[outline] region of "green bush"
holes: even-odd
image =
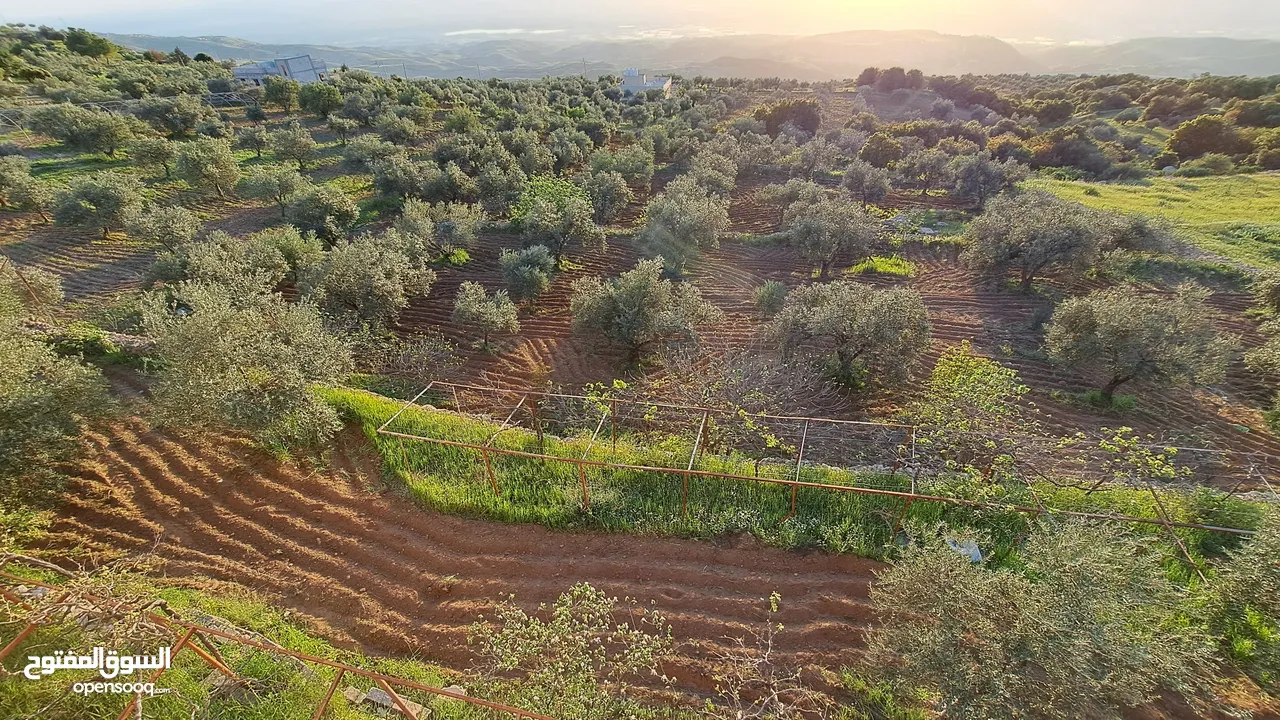
[[[754,304],[757,310],[764,315],[771,316],[780,311],[783,306],[788,291],[786,285],[778,281],[770,280],[754,290]]]

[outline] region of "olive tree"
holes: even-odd
[[[277,294],[237,296],[224,286],[186,281],[173,288],[147,294],[142,305],[144,327],[155,342],[155,352],[160,361],[159,379],[151,391],[160,419],[187,427],[222,427],[248,432],[265,444],[276,447],[321,446],[342,426],[335,410],[313,393],[317,384],[342,382],[349,374],[351,366],[350,348],[325,330],[320,313],[312,304],[289,302]]]
[[[860,199],[864,208],[884,201],[891,189],[891,181],[888,171],[861,160],[854,160],[847,168],[842,182],[843,186]]]
[[[130,218],[141,210],[143,203],[142,184],[135,176],[112,171],[104,171],[91,175],[75,177],[56,197],[53,213],[56,222],[61,225],[82,226],[100,229],[105,239],[112,229],[122,228]]]
[[[584,187],[594,209],[594,221],[600,224],[607,224],[616,219],[621,212],[633,199],[634,195],[623,176],[615,171],[591,173],[585,180]]]
[[[791,205],[783,215],[792,246],[804,257],[819,266],[821,279],[827,279],[832,265],[842,254],[860,257],[870,256],[881,242],[883,230],[879,222],[846,197],[824,197],[813,202],[799,201]]]
[[[17,269],[8,262],[0,266],[0,516],[24,512],[24,508],[43,505],[54,498],[65,480],[58,470],[60,464],[72,459],[81,447],[81,431],[96,418],[109,410],[110,402],[105,383],[97,369],[54,353],[53,349],[21,330],[20,323],[26,316],[52,307],[61,301],[61,289],[57,277],[34,268]],[[8,546],[10,528],[6,526],[0,533],[0,546]]]
[[[974,207],[983,208],[989,199],[1010,190],[1027,177],[1028,169],[1011,159],[1000,162],[992,159],[990,152],[984,150],[979,153],[959,156],[951,161],[950,172],[953,182],[953,191],[954,195],[967,201]]]
[[[652,200],[646,208],[643,227],[636,235],[637,242],[647,255],[663,257],[667,268],[676,273],[682,272],[689,260],[697,256],[702,249],[718,246],[719,236],[729,227],[728,201],[710,193],[691,177],[681,177],[668,184],[662,193]]]
[[[31,176],[29,162],[21,155],[0,156],[0,208],[11,208],[39,213],[47,221],[47,211],[52,207],[54,193],[53,186],[38,180]]]
[[[504,685],[511,703],[564,720],[610,720],[637,716],[642,707],[630,696],[632,680],[641,676],[663,681],[659,665],[674,649],[671,629],[662,613],[628,599],[620,601],[582,582],[560,596],[551,607],[540,606],[536,614],[525,613],[513,600],[500,603],[492,619],[473,624],[467,641],[481,659],[481,672]]]
[[[477,239],[480,226],[484,219],[483,209],[479,205],[458,203],[430,203],[414,198],[407,198],[404,204],[401,215],[396,222],[396,227],[402,231],[428,238],[441,254],[447,254],[452,248],[473,246]]]
[[[219,197],[225,197],[226,193],[233,188],[240,177],[240,170],[228,141],[214,138],[198,138],[183,143],[177,158],[177,167],[179,175],[193,185],[199,187],[212,187]]]
[[[55,202],[55,189],[53,185],[30,177],[27,181],[10,190],[8,200],[13,206],[20,210],[37,213],[45,223],[50,220],[49,213]]]
[[[554,258],[548,249],[540,244],[519,250],[503,249],[500,258],[500,265],[509,294],[518,301],[536,298],[550,286],[550,278],[556,267]]]
[[[879,622],[869,633],[866,667],[874,673],[936,694],[942,714],[950,718],[1015,718],[1024,719],[1119,718],[1122,710],[1153,700],[1162,690],[1185,691],[1213,672],[1213,660],[1204,637],[1182,620],[1181,594],[1160,565],[1164,554],[1153,547],[1151,538],[1131,535],[1113,526],[1070,521],[1058,530],[1041,529],[1019,547],[1017,567],[987,568],[923,533],[872,585],[871,596]]]
[[[126,151],[135,166],[145,169],[162,169],[166,179],[172,175],[172,169],[178,155],[178,145],[172,141],[162,138],[135,138],[126,147]]]
[[[546,176],[531,178],[512,211],[512,221],[521,231],[526,244],[540,244],[550,249],[558,266],[569,243],[576,242],[586,245],[598,245],[604,243],[604,232],[593,220],[594,211],[590,200],[582,189],[567,180]]]
[[[9,155],[0,158],[0,207],[8,207],[14,203],[13,196],[16,190],[32,180],[29,161],[21,155]]]
[[[343,104],[342,94],[338,87],[325,82],[313,82],[302,86],[298,93],[298,105],[304,111],[309,112],[321,118],[327,117],[331,113],[341,108]]]
[[[296,162],[300,171],[305,169],[305,163],[315,154],[316,144],[309,131],[295,122],[287,126],[270,133],[268,146],[278,160]]]
[[[296,195],[312,187],[310,180],[295,170],[284,165],[254,166],[248,174],[239,181],[238,190],[241,195],[252,198],[270,201],[277,206],[283,219],[288,202]]]
[[[268,77],[265,81],[265,85],[262,99],[264,103],[279,106],[286,114],[290,114],[297,103],[300,91],[300,85],[296,80],[280,77]]]
[[[1079,204],[1062,200],[1047,192],[1031,191],[1014,194],[1002,194],[991,201],[984,213],[971,224],[967,232],[968,245],[963,254],[964,261],[976,271],[992,277],[1002,277],[1010,271],[1017,271],[1022,290],[1029,290],[1036,277],[1051,269],[1077,273],[1088,267],[1097,256],[1102,239],[1095,215]]]
[[[132,116],[124,116],[106,111],[90,109],[70,104],[59,104],[38,108],[30,114],[28,122],[32,130],[57,140],[70,149],[85,152],[100,152],[114,158],[115,151],[135,136],[139,127],[146,128]]]
[[[326,127],[339,138],[340,143],[345,147],[347,143],[347,138],[358,129],[359,125],[355,120],[334,114],[330,114],[327,119],[326,123]]]
[[[236,146],[245,149],[254,150],[256,158],[261,159],[263,151],[270,145],[271,134],[263,127],[258,124],[238,129],[236,136]]]
[[[288,262],[280,251],[269,244],[255,242],[232,236],[222,231],[215,231],[203,237],[190,239],[159,255],[148,273],[149,281],[176,285],[184,281],[192,281],[221,287],[232,297],[237,299],[265,294],[274,290],[285,277],[289,269]]]
[[[325,241],[330,244],[345,236],[348,231],[358,218],[360,212],[354,201],[339,189],[324,185],[320,185],[293,196],[288,202],[285,209],[285,217],[289,222],[305,232],[312,232]]]
[[[138,240],[151,244],[157,244],[171,251],[193,239],[200,230],[202,223],[195,213],[180,206],[154,206],[130,218],[127,229],[128,234]]]
[[[1151,380],[1168,384],[1212,384],[1223,379],[1228,364],[1239,344],[1236,337],[1219,331],[1214,322],[1216,314],[1204,303],[1212,292],[1195,284],[1184,284],[1172,295],[1146,293],[1133,286],[1122,286],[1095,291],[1087,295],[1068,299],[1055,310],[1046,333],[1045,345],[1051,359],[1060,364],[1087,371],[1096,371],[1106,378],[1101,390],[1102,399],[1110,404],[1117,388],[1133,380]]]
[[[858,387],[869,384],[890,385],[905,379],[930,343],[931,327],[923,301],[914,290],[903,288],[878,289],[861,283],[838,281],[804,286],[791,291],[770,326],[769,333],[787,355],[801,351],[817,353],[829,374],[840,383]]]
[[[921,149],[911,153],[896,163],[895,172],[910,186],[920,189],[922,197],[927,196],[930,190],[946,186],[951,177],[949,171],[951,158],[946,152],[936,149]]]
[[[640,260],[633,269],[607,280],[594,277],[577,279],[573,284],[570,308],[575,332],[602,338],[621,347],[626,351],[628,360],[634,362],[649,350],[697,343],[698,327],[721,320],[723,315],[715,306],[704,300],[696,287],[687,283],[677,284],[662,278],[663,259]]]
[[[616,172],[622,175],[628,183],[647,187],[651,183],[654,172],[654,149],[652,143],[638,142],[616,150],[601,149],[594,152],[591,157],[590,164],[592,173],[609,172]]]
[[[408,303],[410,297],[427,294],[436,279],[435,272],[416,265],[405,253],[394,229],[380,236],[365,234],[351,240],[341,240],[327,253],[324,260],[303,274],[300,289],[304,297],[316,303],[329,314],[375,325],[389,325]]]
[[[491,295],[487,294],[483,286],[477,282],[467,281],[460,285],[456,298],[452,317],[455,323],[477,330],[481,335],[481,348],[489,349],[489,339],[491,334],[504,332],[515,333],[519,332],[520,326],[517,310],[505,291],[496,291]]]

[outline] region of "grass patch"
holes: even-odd
[[[290,660],[249,648],[222,643],[220,649],[231,668],[241,675],[259,681],[257,702],[243,705],[227,698],[210,700],[210,688],[202,682],[211,670],[191,651],[179,654],[157,684],[209,709],[208,717],[242,720],[308,720],[312,715],[337,671],[313,664],[309,673]],[[182,617],[196,620],[203,614],[214,615],[261,634],[288,649],[440,687],[457,681],[457,675],[420,661],[372,657],[335,648],[285,613],[245,590],[215,596],[130,574],[126,580],[132,593],[161,598]],[[16,673],[0,679],[0,717],[47,717],[84,718],[115,717],[127,701],[128,695],[69,695],[61,701],[55,701],[73,682],[101,680],[94,671],[62,671],[53,677],[33,682]],[[43,627],[23,643],[19,656],[61,649],[85,652],[93,643],[74,622]],[[144,698],[145,716],[159,720],[186,720],[192,716],[191,705],[169,694]],[[404,689],[404,695],[432,709],[434,718],[474,718],[489,717],[458,702],[435,702],[428,694]],[[337,692],[325,717],[352,720],[370,716],[354,708]],[[0,629],[0,643],[8,643],[22,627],[11,623]],[[349,676],[343,682],[367,689],[373,682]],[[121,651],[155,653],[154,645]]]
[[[1042,177],[1028,181],[1028,186],[1049,191],[1062,197],[1094,208],[1140,214],[1166,219],[1185,231],[1189,241],[1206,250],[1251,266],[1262,268],[1280,266],[1280,173],[1257,173],[1195,178],[1172,178],[1158,177],[1129,184],[1114,184],[1059,180]]]
[[[914,265],[905,259],[895,254],[891,256],[873,256],[847,269],[845,274],[873,274],[904,277],[912,277],[915,273]]]
[[[372,188],[372,174],[355,174],[353,175],[339,175],[323,182],[322,184],[335,188],[357,201],[364,197]]]
[[[106,170],[119,170],[131,167],[129,159],[120,153],[114,159],[101,154],[94,153],[71,156],[52,157],[36,159],[31,162],[31,176],[48,181],[67,181],[74,177]]]
[[[591,508],[584,504],[577,467],[560,462],[493,454],[490,458],[500,493],[495,495],[479,451],[388,437],[374,430],[401,407],[399,402],[355,389],[329,388],[322,393],[348,420],[358,423],[383,456],[391,479],[414,501],[435,511],[510,522],[535,523],[556,529],[631,532],[707,539],[739,533],[748,533],[768,544],[788,548],[813,548],[872,557],[886,557],[896,522],[905,511],[901,498],[800,487],[795,496],[796,514],[791,517],[791,488],[769,483],[701,477],[690,478],[686,489],[680,474],[595,467],[585,468]],[[493,447],[565,457],[660,467],[686,467],[690,443],[676,438],[643,439],[620,434],[615,451],[609,442],[590,442],[591,431],[556,430],[563,436],[546,435],[541,448],[533,433],[515,426],[497,434],[498,424],[449,412],[411,408],[399,417],[392,430],[482,446],[493,437]],[[906,508],[904,522],[944,523],[962,533],[965,528],[985,532],[991,539],[996,558],[1010,557],[1035,520],[1014,510],[916,502]],[[1261,506],[1206,489],[1187,491],[1169,490],[1162,497],[1174,520],[1249,528],[1257,525]],[[1034,492],[1047,507],[1158,518],[1158,510],[1145,490],[1118,488],[1091,493],[1040,482]],[[955,475],[917,481],[921,493],[1035,507],[1037,499],[1025,485],[993,485]],[[802,465],[797,477],[807,482],[907,491],[912,486],[910,477],[873,471],[860,472],[823,465]],[[702,455],[694,468],[754,477],[797,478],[794,462],[762,462],[736,455]],[[1213,555],[1236,541],[1217,533],[1178,530],[1193,554]],[[1161,527],[1134,526],[1165,543]],[[445,397],[423,399],[441,405]]]

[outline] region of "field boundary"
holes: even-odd
[[[797,493],[802,488],[838,493],[851,493],[903,499],[904,503],[893,531],[895,536],[913,502],[937,503],[1000,511],[1011,511],[1033,516],[1066,517],[1164,527],[1185,556],[1187,551],[1173,530],[1177,528],[1213,532],[1239,536],[1253,536],[1254,530],[1172,520],[1153,485],[1147,486],[1156,503],[1159,517],[1148,518],[1119,514],[1050,508],[1037,500],[1038,507],[927,494],[916,491],[916,477],[911,477],[910,491],[803,481],[799,479],[805,452],[804,438],[795,453],[795,479],[750,476],[695,468],[704,440],[708,419],[716,410],[703,407],[613,399],[601,400],[579,395],[493,388],[434,380],[374,430],[377,435],[475,451],[495,496],[501,495],[498,477],[493,468],[492,457],[497,455],[559,463],[576,468],[581,487],[583,506],[590,510],[590,495],[586,474],[586,468],[678,475],[682,478],[682,512],[688,514],[689,478],[716,478],[738,482],[763,483],[791,488],[791,511],[782,522],[795,516]],[[606,419],[613,418],[612,441],[617,445],[616,406],[620,403],[656,406],[702,415],[686,467],[676,467],[612,462],[587,458],[588,453],[600,435]],[[520,399],[484,445],[396,431],[388,428],[411,407],[423,408],[416,403],[428,392],[438,388],[456,392],[461,389],[501,392],[520,395]],[[536,404],[527,404],[530,396],[594,401],[607,404],[583,457],[573,457],[499,447],[492,444],[498,435],[513,428],[512,420],[523,407],[530,413],[540,443],[542,432]],[[812,417],[761,415],[753,416],[763,419],[784,419],[804,422],[806,440],[808,429],[815,422],[906,430],[908,440],[888,473],[891,478],[916,461],[916,426]]]

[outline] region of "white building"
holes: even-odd
[[[325,61],[313,61],[309,54],[293,57],[266,61],[233,67],[233,79],[261,86],[267,77],[284,77],[293,79],[302,84],[322,81],[328,73]]]
[[[640,73],[637,68],[624,69],[622,81],[618,86],[624,95],[637,95],[648,90],[659,89],[668,95],[672,86],[672,81],[670,77],[651,77]]]

